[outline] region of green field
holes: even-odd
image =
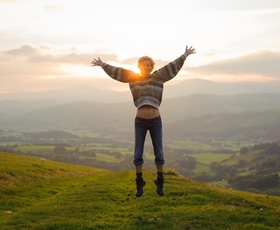
[[[8,136],[22,137],[22,132],[18,131],[5,130],[1,130],[3,131],[0,131],[0,137],[10,137]]]
[[[32,151],[30,152],[44,153],[49,154],[47,153],[52,153],[55,147],[56,146],[46,145],[21,145],[17,147],[16,146],[15,151],[19,150],[23,152],[28,152]],[[69,151],[74,151],[75,148],[71,147],[72,148],[67,147],[65,148]]]
[[[96,157],[99,161],[114,162],[120,162],[120,160],[115,160],[117,159],[113,156],[109,156],[105,154],[97,153],[96,152]]]
[[[224,160],[229,158],[233,155],[231,154],[224,154],[222,153],[218,154],[208,153],[205,153],[201,154],[191,154],[189,155],[193,157],[197,160],[196,161],[204,164],[208,164],[208,165],[213,162],[215,162],[219,163]]]
[[[280,225],[280,198],[271,196],[267,199],[266,195],[254,194],[219,188],[190,180],[177,175],[165,173],[165,194],[162,198],[156,195],[154,181],[155,175],[154,171],[145,170],[143,174],[148,184],[144,187],[144,195],[138,199],[134,194],[135,186],[135,176],[134,171],[124,171],[112,172],[105,170],[60,163],[14,154],[0,152],[0,225],[2,230],[11,230],[18,229],[22,230],[79,229],[120,229],[151,230],[155,229],[178,230],[186,229],[213,230],[225,229],[236,230],[250,230],[254,229],[263,230],[278,230]]]
[[[183,140],[179,141],[179,140],[177,141],[173,141],[167,142],[167,144],[166,145],[171,148],[178,149],[186,149],[191,150],[193,151],[202,153],[203,152],[210,152],[214,151],[218,149],[222,149],[220,147],[216,147],[212,145],[205,143],[204,143],[200,141],[187,140]]]
[[[126,148],[116,148],[112,147],[108,144],[109,145],[105,145],[101,143],[95,143],[94,147],[90,146],[86,146],[82,147],[79,148],[79,151],[90,150],[95,150],[96,152],[96,159],[100,161],[113,162],[118,162],[115,157],[106,155],[106,154],[99,153],[98,150],[105,150],[115,152],[119,152],[123,155],[128,154],[132,155],[133,151]],[[197,162],[200,162],[204,164],[208,164],[208,165],[212,162],[218,162],[218,163],[226,159],[230,158],[231,154],[222,154],[224,153],[216,154],[210,153],[206,151],[208,153],[196,154],[191,154],[189,155],[195,158]],[[46,154],[46,158],[48,154],[53,153],[53,148],[54,150],[55,146],[49,145],[18,145],[15,149],[15,151],[28,152],[41,153]],[[152,160],[154,159],[154,155],[148,152],[143,153],[147,159]],[[74,151],[76,147],[64,147],[70,152],[74,152]],[[81,156],[79,158],[83,159],[85,157]],[[179,147],[183,148],[182,146]],[[210,170],[205,170],[208,171]]]
[[[205,164],[199,164],[201,163],[197,162],[196,166],[192,171],[196,173],[206,172],[207,173],[211,173],[209,174],[213,175],[216,173],[210,169],[209,166],[203,165]]]

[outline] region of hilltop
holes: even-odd
[[[112,172],[107,170],[60,163],[37,158],[0,152],[0,193],[1,197],[0,204],[0,225],[3,230],[18,229],[139,229],[189,229],[209,230],[214,229],[240,229],[245,230],[260,229],[279,229],[280,224],[279,213],[280,198],[258,194],[254,194],[218,188],[181,177],[173,170],[166,171],[165,196],[161,197],[157,196],[153,182],[155,175],[153,171],[144,170],[145,178],[147,182],[144,195],[137,199],[134,194],[135,187],[133,171],[124,171]]]

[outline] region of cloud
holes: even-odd
[[[20,47],[0,52],[0,73],[1,85],[0,90],[4,93],[4,88],[11,91],[19,89],[21,84],[26,88],[36,85],[38,89],[44,86],[47,78],[52,83],[52,79],[56,79],[68,77],[79,77],[74,73],[78,73],[82,78],[83,74],[82,69],[78,69],[76,72],[72,72],[66,67],[77,68],[89,68],[87,70],[95,76],[94,71],[100,71],[97,76],[105,76],[104,72],[98,68],[91,69],[90,63],[93,59],[100,57],[105,63],[119,63],[119,66],[137,66],[137,61],[139,57],[134,57],[123,60],[119,60],[115,53],[108,54],[96,53],[78,53],[75,47],[71,47],[66,51],[58,53],[53,50],[51,46],[43,45],[37,47],[27,44]],[[191,75],[202,78],[208,75],[208,79],[215,79],[216,76],[227,76],[235,79],[239,76],[245,76],[253,75],[276,79],[280,77],[280,70],[279,66],[280,60],[280,53],[267,50],[261,51],[245,55],[240,57],[212,62],[207,64],[195,67],[190,67],[186,65],[182,68]],[[156,69],[163,67],[170,61],[156,59]],[[53,88],[58,87],[54,83]],[[212,54],[208,53],[210,59]]]
[[[121,60],[121,64],[128,65],[135,65],[136,67],[139,57],[132,57],[134,58],[129,58],[122,61]]]
[[[57,55],[51,54],[41,55],[43,54],[28,56],[28,61],[32,63],[43,63],[41,64],[47,63],[60,64],[79,65],[90,65],[91,60],[96,57],[98,55],[87,53],[80,54],[76,53],[67,53],[69,54]],[[102,54],[102,59],[104,62],[117,61],[117,56],[114,54]]]
[[[43,45],[36,47],[29,44],[26,44],[21,47],[0,52],[0,78],[1,80],[0,93],[18,91],[24,91],[46,89],[65,87],[66,83],[62,85],[57,85],[55,79],[61,79],[61,83],[65,78],[70,79],[75,78],[76,84],[81,84],[83,78],[78,76],[67,67],[73,68],[77,67],[87,67],[91,70],[91,65],[90,64],[93,59],[98,57],[98,54],[94,53],[77,53],[76,48],[74,47],[69,48],[68,52],[62,51],[64,52],[57,53],[49,45]],[[99,54],[104,62],[117,62],[118,57],[114,54]],[[70,85],[75,86],[73,79]],[[83,77],[83,71],[79,72]],[[95,74],[92,68],[93,75]]]
[[[30,66],[35,65],[45,66],[49,68],[56,67],[60,65],[74,65],[89,66],[92,59],[100,57],[102,61],[108,63],[112,62],[116,63],[120,63],[120,65],[127,65],[136,66],[139,57],[133,57],[120,61],[116,54],[79,53],[75,52],[75,47],[72,47],[68,53],[62,54],[55,54],[51,47],[46,45],[42,45],[38,48],[27,44],[20,47],[20,48],[8,50],[0,53],[0,62],[4,64],[12,64],[16,59],[18,65],[22,64]],[[202,74],[212,75],[219,74],[235,75],[244,74],[258,74],[276,78],[280,76],[280,70],[279,66],[280,60],[280,52],[272,52],[268,50],[261,51],[249,54],[236,58],[218,61],[196,67],[184,67],[186,70]],[[158,68],[162,67],[168,63],[168,61],[157,59],[155,61]],[[211,56],[212,54],[208,53],[207,55]]]
[[[54,59],[53,55],[49,54],[44,54],[52,51],[51,48],[45,45],[40,46],[39,48],[26,44],[18,48],[0,52],[0,76],[2,85],[5,84],[16,85],[14,84],[19,82],[23,83],[32,79],[41,79],[46,77],[65,76],[66,73],[58,68],[57,68],[61,63],[57,62],[50,63],[47,59]],[[40,62],[34,62],[33,59],[41,59],[46,59]]]
[[[18,55],[27,56],[39,54],[39,51],[37,49],[30,45],[24,45],[19,48],[17,49],[12,49],[4,52],[4,54],[12,55],[16,56]]]
[[[117,54],[105,54],[83,53],[76,53],[76,48],[71,46],[71,52],[64,54],[55,54],[51,47],[46,45],[42,45],[38,48],[28,44],[25,44],[19,48],[15,49],[8,50],[0,53],[0,61],[5,59],[5,55],[10,61],[12,57],[16,59],[20,57],[24,58],[20,61],[27,63],[39,63],[43,65],[46,64],[52,64],[56,66],[64,64],[75,65],[90,65],[91,60],[98,57],[99,54],[104,62],[117,62]]]
[[[208,64],[196,67],[190,68],[186,68],[187,70],[201,74],[208,75],[222,74],[229,75],[261,75],[273,78],[280,78],[280,69],[279,65],[280,61],[280,52],[272,52],[268,50],[260,51],[236,58],[225,60],[213,62]]]

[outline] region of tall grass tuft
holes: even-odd
[[[178,171],[173,168],[167,168],[165,169],[164,170],[164,174],[167,175],[172,175],[179,176],[180,175]]]

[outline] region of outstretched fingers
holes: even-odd
[[[98,56],[98,59],[93,59],[93,61],[91,63],[92,66],[101,66],[102,64],[102,62],[100,58]]]
[[[194,49],[193,46],[190,46],[189,49],[187,45],[186,48],[185,52],[189,55],[189,54],[193,54],[196,53],[195,47]]]

